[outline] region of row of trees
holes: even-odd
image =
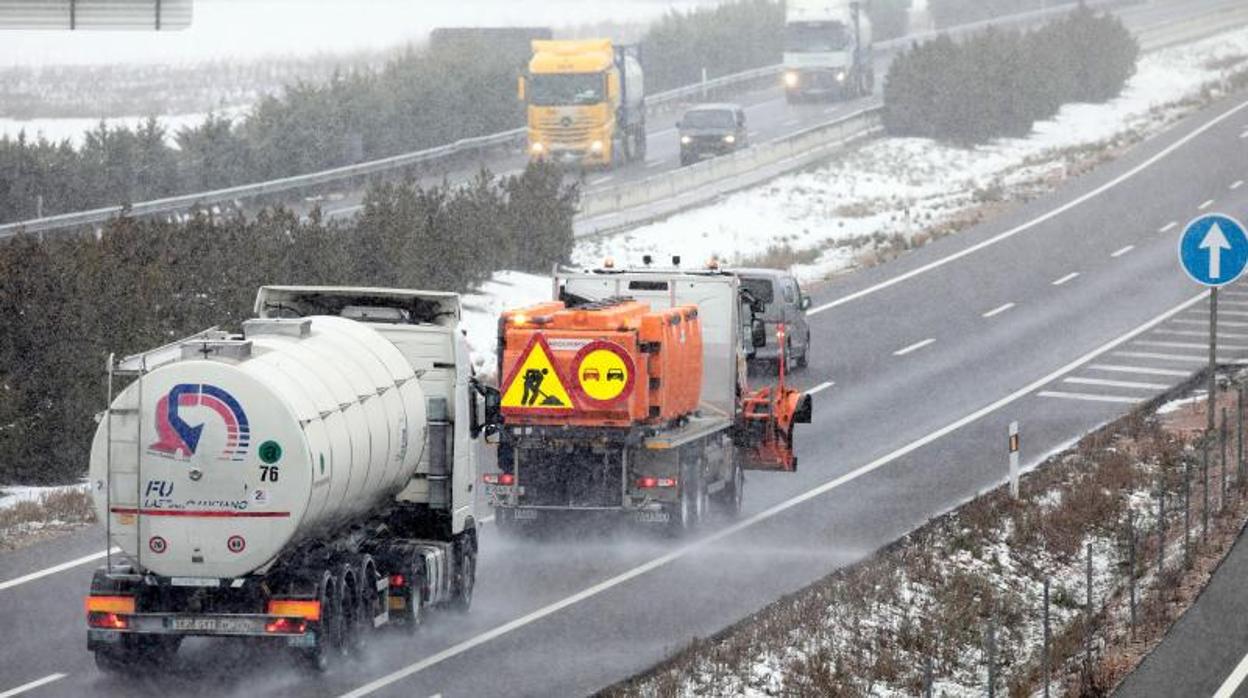
[[[103,407],[105,359],[110,351],[122,355],[154,347],[210,326],[235,328],[250,315],[257,287],[266,284],[334,284],[465,290],[502,268],[547,272],[552,264],[567,261],[572,251],[572,222],[579,190],[563,184],[559,173],[550,167],[534,166],[517,176],[501,179],[483,173],[467,186],[423,188],[412,185],[383,185],[370,189],[361,218],[352,224],[329,224],[315,216],[305,221],[286,211],[266,212],[254,220],[195,218],[184,224],[121,218],[97,236],[17,237],[0,243],[0,366],[0,483],[56,483],[73,481],[84,473],[95,425],[91,416]]]
[[[1066,102],[1104,102],[1118,95],[1135,71],[1139,45],[1118,18],[1082,7],[1063,18],[1028,33],[990,29],[959,43],[942,36],[897,56],[890,68],[884,88],[885,113],[884,123],[889,135],[937,138],[963,144],[980,143],[998,137],[1020,137],[1029,134],[1036,121],[1053,117]]]
[[[466,38],[409,50],[378,69],[339,73],[323,84],[298,83],[262,100],[238,123],[217,115],[172,134],[177,147],[167,145],[169,134],[153,119],[136,130],[101,125],[87,134],[82,147],[25,138],[0,138],[0,222],[139,201],[304,173],[401,153],[513,128],[523,123],[523,110],[515,95],[515,79],[526,57],[524,46],[503,51],[495,42]],[[684,12],[672,12],[655,22],[641,41],[650,92],[699,82],[704,67],[712,77],[780,62],[782,50],[784,5],[777,0],[737,0]],[[904,33],[910,0],[875,0],[869,5],[880,39]]]

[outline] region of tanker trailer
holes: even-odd
[[[358,288],[264,287],[258,294],[255,319],[244,322],[240,334],[212,330],[109,364],[109,407],[100,415],[91,453],[90,480],[95,505],[113,553],[95,574],[87,601],[88,645],[101,669],[116,671],[166,664],[185,636],[266,638],[284,645],[320,670],[335,656],[357,651],[368,630],[393,621],[414,629],[425,607],[448,606],[466,610],[471,603],[477,550],[472,484],[497,392],[475,381],[461,331],[458,295],[433,292]]]

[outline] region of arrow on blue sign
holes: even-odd
[[[1203,285],[1215,287],[1224,286],[1238,279],[1248,265],[1248,236],[1243,225],[1233,218],[1219,214],[1210,214],[1196,219],[1187,226],[1179,242],[1179,255],[1181,264],[1192,279]]]

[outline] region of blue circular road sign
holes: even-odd
[[[1209,214],[1200,217],[1189,223],[1179,241],[1179,259],[1186,273],[1195,281],[1205,286],[1220,287],[1232,283],[1242,275],[1248,263],[1248,236],[1243,225],[1238,220],[1222,214]]]

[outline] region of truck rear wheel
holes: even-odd
[[[332,657],[338,650],[338,637],[340,633],[339,617],[336,607],[334,581],[332,573],[325,571],[318,586],[318,599],[320,603],[321,615],[316,633],[315,647],[299,650],[299,657],[305,665],[317,672],[324,672],[330,667]]]
[[[475,535],[470,531],[465,531],[456,547],[457,555],[455,593],[450,603],[451,608],[459,612],[467,612],[471,606],[475,584],[476,550],[476,542]]]
[[[720,510],[731,519],[739,516],[742,508],[744,481],[744,472],[739,462],[734,462],[731,479],[721,491],[717,494],[715,502]]]
[[[337,566],[334,574],[337,591],[336,602],[339,626],[338,647],[340,654],[347,656],[360,653],[362,649],[361,606],[357,574],[350,564],[344,562]]]
[[[677,502],[668,506],[669,520],[669,533],[674,537],[684,536],[696,529],[700,520],[705,513],[707,496],[704,481],[696,464],[687,463],[682,466],[679,484],[679,494]]]

